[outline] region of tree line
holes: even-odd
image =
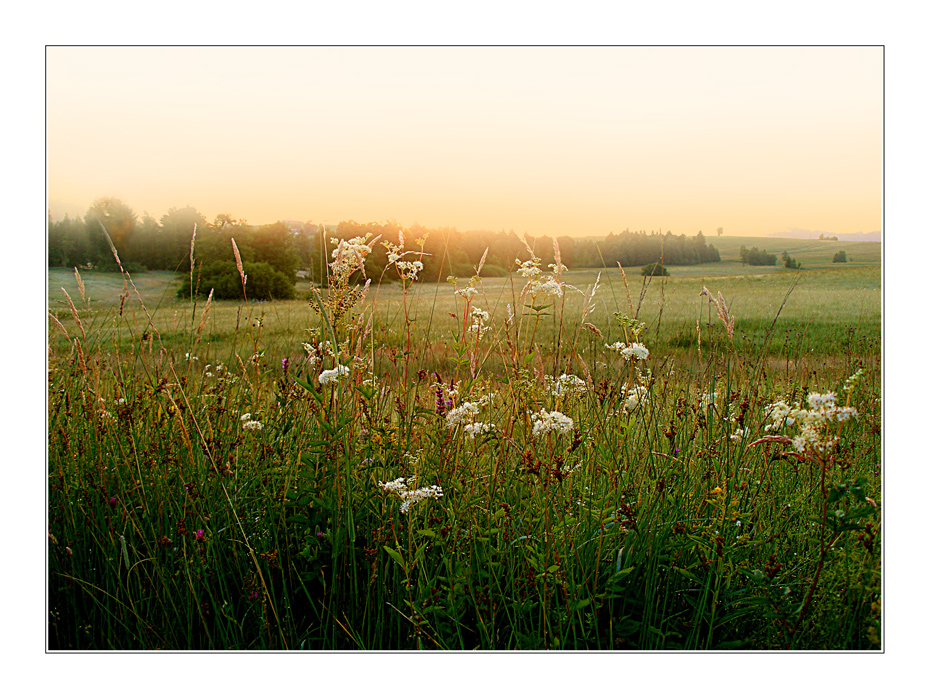
[[[320,286],[326,284],[326,264],[332,259],[333,240],[382,236],[366,259],[364,274],[376,283],[397,281],[399,277],[380,241],[399,244],[401,231],[407,248],[416,252],[407,259],[419,259],[424,265],[419,277],[423,281],[442,281],[450,275],[469,279],[483,257],[482,277],[506,276],[514,269],[515,259],[528,259],[528,244],[544,266],[555,263],[553,240],[548,236],[520,236],[513,232],[480,230],[462,231],[450,227],[429,229],[418,224],[403,226],[394,221],[363,224],[349,220],[332,227],[309,222],[284,222],[255,226],[224,213],[210,221],[193,207],[172,208],[158,220],[145,212],[141,218],[121,200],[110,197],[95,200],[83,217],[48,221],[48,267],[75,267],[114,271],[118,269],[106,235],[112,240],[125,271],[165,270],[178,272],[184,281],[178,295],[185,297],[193,293],[204,296],[213,288],[215,298],[242,298],[242,284],[230,239],[236,240],[250,298],[293,298],[298,272]],[[717,250],[706,242],[701,232],[694,236],[624,231],[601,240],[557,236],[562,263],[569,268],[628,267],[658,263],[665,265],[692,265],[721,260]]]

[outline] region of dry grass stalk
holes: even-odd
[[[74,270],[75,277],[77,282],[82,301],[86,305],[87,302],[84,283],[82,279],[76,266]]]
[[[71,338],[64,327],[61,323],[56,316],[49,312],[48,314],[49,316],[63,333],[68,341],[71,342]]]
[[[709,302],[713,304],[717,312],[718,317],[723,322],[730,340],[733,340],[735,320],[730,311],[721,292],[718,292],[718,298],[715,299],[705,286],[700,295],[709,297]]]
[[[214,290],[215,289],[211,288],[205,306],[198,328],[196,334],[197,338],[199,338],[206,325],[208,314],[211,308]]]
[[[193,227],[193,232],[190,245],[190,265],[192,271],[194,267],[195,256],[194,258],[195,243],[197,228],[196,222]]]
[[[628,301],[628,305],[630,310],[631,317],[635,317],[635,313],[633,308],[631,296],[628,283],[622,264],[618,261],[617,263],[619,268],[624,286],[626,293]]]
[[[247,275],[245,274],[240,254],[235,239],[231,237],[231,242],[236,262],[238,272],[239,272],[242,284],[244,297],[245,297],[246,303],[248,303],[245,289],[247,281]]]
[[[490,247],[486,247],[486,249],[483,254],[476,269],[476,275],[479,276],[483,267]]]
[[[61,289],[65,296],[68,302],[71,312],[72,316],[81,332],[82,337],[86,342],[86,334],[82,324],[75,306],[70,296],[66,290],[62,286]]]

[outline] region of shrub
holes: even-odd
[[[245,293],[250,300],[285,300],[294,299],[296,295],[295,286],[284,273],[263,262],[246,262],[243,266],[247,279]],[[231,261],[219,261],[203,266],[194,274],[194,285],[199,296],[206,297],[212,288],[214,299],[243,299],[243,289],[239,273],[235,263]],[[190,276],[184,276],[177,294],[179,298],[186,298],[191,296]]]
[[[843,249],[834,254],[833,263],[847,263],[847,258],[846,253]]]
[[[658,262],[643,266],[641,272],[643,276],[670,276],[668,270],[660,263]]]

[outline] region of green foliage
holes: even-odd
[[[264,262],[244,262],[243,266],[247,279],[245,291],[246,297],[251,300],[284,300],[296,298],[296,291],[294,284],[281,272]],[[200,266],[196,269],[193,281],[198,296],[206,298],[212,288],[214,299],[243,299],[242,281],[235,263],[230,261],[219,261]],[[191,298],[191,280],[186,276],[177,292],[178,299]]]
[[[201,322],[203,303],[167,302],[144,274],[137,282],[147,313],[134,295],[120,307],[121,276],[85,274],[90,297],[111,285],[115,303],[75,301],[83,333],[58,293],[50,309],[69,335],[50,322],[48,437],[48,636],[51,649],[597,649],[880,649],[881,603],[880,344],[862,304],[879,317],[879,297],[866,289],[881,279],[847,268],[803,274],[807,288],[792,296],[771,337],[771,304],[785,298],[784,274],[721,280],[724,294],[746,299],[738,311],[734,343],[704,315],[703,280],[674,276],[665,289],[676,300],[654,314],[662,284],[644,288],[640,309],[623,291],[597,294],[598,312],[580,324],[581,293],[546,301],[547,318],[517,305],[508,325],[505,305],[520,294],[520,282],[481,281],[475,300],[492,313],[492,332],[477,338],[462,326],[468,301],[448,286],[389,285],[351,310],[372,318],[372,329],[350,313],[338,327],[308,313],[305,302],[245,307],[235,263],[224,261],[237,302],[217,302]],[[839,388],[857,373],[851,404],[860,414],[845,424],[827,467],[790,456],[786,444],[751,442],[767,435],[771,399]],[[450,409],[477,403],[480,420],[496,428],[471,436],[449,422]],[[443,494],[408,504],[382,485],[415,477],[415,487],[440,486]],[[543,408],[572,417],[571,430],[539,433],[529,415]],[[618,337],[648,343],[650,357],[634,363],[603,347]],[[558,375],[577,374],[585,390],[553,390]],[[77,283],[71,270],[49,276],[52,288]],[[646,399],[631,408],[628,390],[641,381]],[[193,271],[203,297],[209,262]],[[349,370],[333,383],[320,378],[339,364]],[[258,263],[245,262],[250,300]],[[618,271],[599,282],[623,284]],[[830,301],[856,296],[850,307]]]
[[[641,274],[648,277],[657,276],[663,277],[666,276],[670,276],[670,274],[664,265],[657,262],[644,266],[641,270]]]
[[[768,254],[764,249],[760,251],[755,247],[748,249],[742,246],[739,253],[740,260],[744,265],[757,266],[769,266],[777,264],[777,257],[773,254]]]
[[[847,258],[845,250],[840,250],[834,254],[833,263],[847,263]]]

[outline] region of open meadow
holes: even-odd
[[[346,240],[336,251],[328,289],[298,282],[298,300],[260,303],[176,298],[181,279],[169,272],[119,273],[49,269],[48,512],[49,647],[53,649],[217,649],[666,650],[881,649],[881,244],[721,237],[719,263],[669,268],[670,277],[644,278],[637,269],[563,270],[525,262],[511,277],[420,283],[411,268],[398,269],[404,281],[366,287],[356,274],[366,246]],[[742,266],[738,247],[751,244],[797,258],[802,269]],[[831,262],[840,248],[850,256],[845,265]]]

